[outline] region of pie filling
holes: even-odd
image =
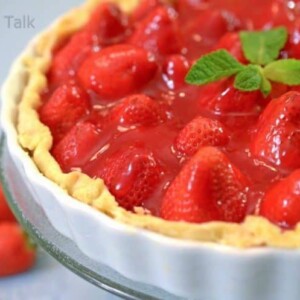
[[[157,0],[145,0],[129,15],[121,11],[116,4],[103,3],[95,10],[87,24],[79,31],[54,49],[52,64],[48,73],[48,87],[42,94],[43,103],[39,110],[40,120],[50,128],[53,138],[52,153],[64,172],[78,170],[94,178],[102,178],[121,207],[134,212],[136,207],[141,207],[147,212],[167,220],[200,223],[211,221],[242,222],[247,215],[261,215],[285,229],[293,228],[300,220],[300,94],[300,88],[272,82],[272,92],[267,98],[259,91],[244,92],[235,88],[233,78],[224,79],[202,86],[186,84],[185,78],[192,65],[203,55],[218,49],[225,49],[243,64],[249,63],[243,52],[239,34],[240,30],[262,30],[284,25],[289,31],[289,40],[280,54],[281,58],[300,58],[298,7],[296,1],[270,0],[263,1],[197,0],[180,0],[167,4]]]

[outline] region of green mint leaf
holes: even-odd
[[[280,51],[285,45],[287,41],[288,37],[288,33],[286,27],[280,27],[265,31],[244,31],[240,32],[240,37],[242,44],[243,51],[246,58],[253,64],[266,65],[272,62],[278,58]]]
[[[186,77],[186,82],[190,84],[198,85],[202,85],[216,81],[226,77],[232,76],[242,70],[245,67],[239,63],[227,50],[221,49],[203,56],[193,65]]]
[[[262,76],[262,81],[260,89],[263,95],[266,97],[269,95],[272,89],[272,86],[269,80],[264,76]]]
[[[243,70],[239,72],[235,78],[234,85],[235,88],[239,90],[244,91],[250,92],[251,91],[260,90],[262,83],[263,77],[259,66],[251,65],[247,65]]]
[[[282,83],[284,84],[293,86],[294,85],[300,85],[300,60],[292,59],[284,59],[273,62],[266,66],[263,72],[265,77],[272,81]]]

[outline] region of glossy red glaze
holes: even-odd
[[[45,103],[41,110],[49,105],[52,93],[58,83],[52,77],[58,78],[61,85],[72,76],[73,80],[83,87],[89,95],[89,105],[93,108],[80,119],[75,127],[67,132],[61,142],[55,142],[52,151],[65,172],[79,169],[92,177],[103,177],[109,188],[122,206],[132,210],[134,205],[141,205],[156,215],[160,214],[161,203],[169,187],[190,158],[184,155],[178,155],[176,143],[187,124],[196,118],[209,119],[214,129],[209,128],[208,132],[220,132],[214,126],[222,127],[221,143],[216,136],[209,136],[208,141],[214,143],[201,144],[193,132],[186,135],[184,139],[191,134],[192,140],[189,148],[193,153],[203,146],[217,146],[225,156],[224,160],[235,167],[247,183],[246,204],[240,217],[236,219],[220,217],[224,212],[211,214],[215,219],[241,221],[246,213],[251,214],[257,212],[256,208],[269,186],[291,172],[291,166],[277,165],[271,160],[266,160],[252,155],[250,147],[257,130],[257,123],[260,115],[271,100],[290,90],[288,87],[276,84],[270,97],[266,99],[258,92],[245,93],[234,89],[232,78],[203,87],[189,86],[183,81],[187,71],[192,62],[203,54],[218,48],[225,48],[243,62],[247,62],[242,52],[237,29],[269,28],[276,25],[286,25],[291,33],[290,42],[281,55],[290,57],[298,55],[297,26],[296,21],[297,9],[283,0],[249,1],[225,0],[179,0],[174,7],[162,4],[158,1],[150,0],[142,2],[141,6],[130,16],[125,15],[115,8],[99,8],[93,18],[99,21],[91,21],[81,32],[74,35],[62,48],[55,51],[53,63],[49,75],[49,88],[44,94]],[[74,40],[83,38],[83,48],[78,47]],[[100,21],[99,12],[105,15],[104,21]],[[89,30],[95,38],[85,37]],[[203,132],[195,125],[196,135]],[[296,156],[292,158],[300,163],[300,157]],[[142,172],[143,164],[149,171]],[[108,13],[115,10],[114,18]],[[138,188],[133,183],[138,180]],[[80,129],[85,135],[79,135]],[[138,195],[131,189],[137,189]],[[109,24],[115,24],[112,29]]]

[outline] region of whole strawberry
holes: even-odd
[[[296,224],[300,222],[300,170],[295,170],[292,174],[275,184],[265,195],[260,205],[260,214],[274,223],[286,229],[290,229],[294,228]]]
[[[285,94],[279,98],[272,100],[261,115],[257,125],[257,130],[254,135],[251,147],[252,155],[257,158],[278,166],[282,168],[294,169],[300,167],[300,97],[300,93],[292,91]]]
[[[138,23],[134,32],[129,41],[132,44],[146,49],[149,51],[162,55],[179,53],[181,49],[181,42],[179,36],[179,29],[176,18],[176,13],[174,9],[170,7],[164,6],[159,6],[153,10],[144,18]]]
[[[242,63],[246,64],[247,60],[244,55],[240,38],[238,32],[227,32],[219,41],[215,48],[218,49],[225,49],[239,61]]]
[[[234,87],[233,78],[223,80],[208,84],[202,88],[199,98],[199,105],[200,107],[218,114],[223,113],[257,113],[257,108],[258,104],[263,97],[260,91],[245,92],[239,90]]]
[[[191,156],[197,152],[201,147],[206,146],[223,146],[228,143],[229,139],[227,131],[223,125],[219,121],[199,116],[194,119],[185,126],[180,132],[177,137],[175,141],[174,148],[179,156]]]
[[[204,147],[199,150],[183,167],[181,171],[177,176],[168,189],[163,199],[160,213],[162,218],[173,221],[182,221],[198,223],[213,221],[240,222],[245,218],[247,211],[247,197],[248,181],[238,168],[237,169],[221,151],[213,147]]]
[[[152,79],[156,73],[157,67],[152,55],[142,48],[126,44],[120,44],[118,45],[111,46],[89,56],[83,63],[79,69],[78,74],[79,81],[80,81],[86,90],[91,90],[104,100],[110,100],[124,97],[130,94],[138,91]]]
[[[112,194],[116,197],[116,199],[121,206],[131,211],[135,206],[141,206],[153,193],[159,183],[162,172],[162,168],[156,160],[154,154],[143,147],[132,146],[126,149],[121,149],[107,158],[98,169],[96,176],[102,178]]]
[[[24,233],[19,225],[15,223],[6,222],[2,222],[0,225],[0,277],[8,276],[20,273],[26,271],[32,267],[36,259],[36,252],[35,247],[30,244],[29,240]]]
[[[120,124],[129,126],[134,125],[152,125],[157,124],[167,118],[160,104],[154,100],[147,96],[143,94],[135,94],[137,95],[132,95],[125,98],[117,105],[113,109],[110,116],[112,120],[118,121]]]
[[[100,131],[93,123],[87,121],[85,122],[81,122],[75,125],[64,137],[60,142],[56,144],[52,151],[53,155],[60,165],[65,172],[69,172],[73,168],[79,168],[83,166],[94,153],[98,150],[97,146],[101,140]]]
[[[77,68],[88,55],[101,46],[113,43],[120,42],[124,39],[129,28],[128,19],[126,15],[122,13],[116,4],[110,3],[101,3],[95,10],[86,26],[84,26],[82,30],[76,33],[71,37],[70,41],[55,53],[51,67],[49,71],[49,78],[52,83],[60,83],[75,76]]]
[[[50,128],[55,141],[60,140],[82,117],[88,114],[90,106],[89,98],[87,94],[78,84],[72,83],[67,83],[58,87],[47,101],[43,105],[40,109],[40,118],[42,122]]]

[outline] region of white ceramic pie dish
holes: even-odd
[[[18,144],[15,124],[17,113],[17,106],[26,83],[27,72],[21,66],[22,57],[34,52],[33,41],[13,66],[2,91],[2,99],[1,122],[8,149],[21,175],[31,191],[35,200],[42,207],[50,222],[60,233],[73,240],[84,254],[93,259],[107,265],[130,279],[159,287],[169,292],[189,299],[212,300],[226,299],[235,300],[247,299],[278,300],[300,300],[300,250],[284,250],[268,248],[259,248],[242,250],[214,244],[177,240],[119,223],[98,211],[76,200],[68,195],[60,188],[41,174],[29,156]]]

